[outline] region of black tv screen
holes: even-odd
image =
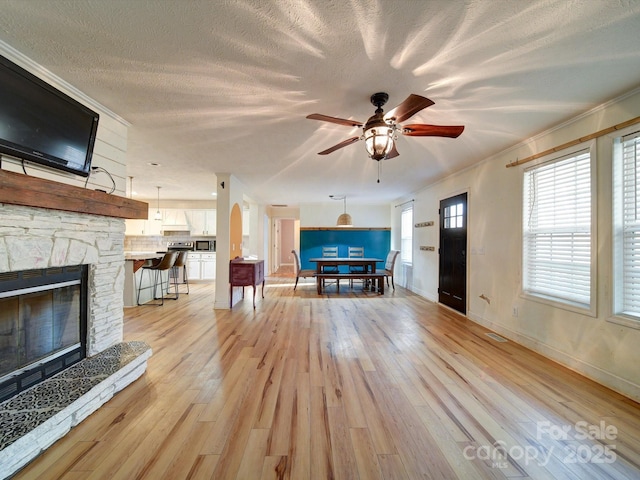
[[[25,160],[86,177],[89,173],[99,118],[98,114],[4,57],[0,56],[0,152]]]

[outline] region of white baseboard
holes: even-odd
[[[640,402],[640,385],[635,384],[608,371],[604,370],[581,359],[572,356],[536,339],[507,328],[501,325],[487,320],[469,311],[467,318],[513,341],[590,379],[615,391],[636,401]]]

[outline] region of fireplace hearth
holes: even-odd
[[[0,403],[75,364],[86,357],[87,307],[87,265],[71,266],[0,273]]]

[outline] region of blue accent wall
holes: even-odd
[[[381,230],[353,229],[348,228],[340,228],[336,229],[308,230],[300,230],[300,246],[301,268],[306,269],[316,269],[316,264],[309,261],[309,258],[322,257],[322,246],[338,246],[338,256],[348,257],[348,246],[363,246],[365,257],[381,258],[381,262],[376,263],[376,269],[383,269],[386,257],[390,249],[391,239],[391,229]],[[346,269],[346,266],[340,267]]]

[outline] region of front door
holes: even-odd
[[[440,237],[439,260],[439,302],[466,315],[466,259],[467,237],[467,194],[465,193],[440,201]]]

